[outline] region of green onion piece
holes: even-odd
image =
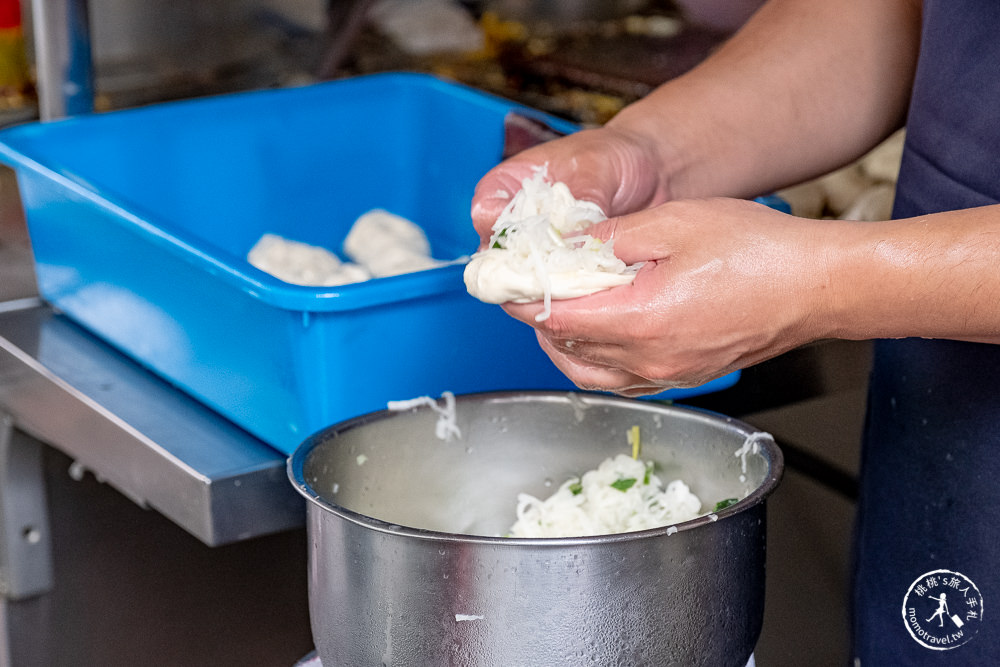
[[[622,478],[624,479],[619,479],[611,484],[612,487],[620,491],[625,492],[635,484],[637,480],[634,478]]]
[[[492,244],[491,248],[496,249],[505,249],[505,247],[500,243],[499,239],[505,238],[507,235],[507,227],[499,231],[497,235],[497,240]]]
[[[577,495],[581,493],[583,488],[581,481],[577,481],[572,483],[568,486],[568,490],[573,494],[571,495]]]
[[[715,505],[714,512],[717,512],[737,503],[739,499],[735,498],[731,498],[720,501]]]
[[[651,477],[654,472],[655,462],[649,462],[646,466],[644,478],[643,483],[645,485],[649,485]]]

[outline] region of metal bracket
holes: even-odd
[[[42,456],[42,443],[14,428],[14,419],[0,411],[0,595],[9,600],[19,600],[48,592],[53,586],[53,573],[51,540]]]
[[[89,24],[88,0],[31,0],[29,7],[34,30],[34,39],[40,119],[47,120],[93,112],[94,100],[91,43]]]

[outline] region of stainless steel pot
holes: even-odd
[[[310,614],[314,639],[324,667],[378,665],[546,665],[745,666],[760,633],[764,601],[765,501],[783,472],[781,453],[769,438],[760,438],[757,450],[742,457],[735,454],[756,431],[752,427],[714,414],[644,401],[568,393],[502,393],[459,396],[455,407],[461,438],[445,442],[434,435],[439,414],[426,407],[398,412],[382,411],[347,421],[310,437],[289,459],[289,477],[308,501]],[[519,491],[546,498],[562,481],[593,468],[606,457],[628,450],[626,431],[635,424],[641,428],[642,458],[656,461],[662,480],[684,479],[710,511],[722,498],[743,498],[727,509],[670,527],[633,533],[582,538],[518,539],[500,537],[512,524]]]

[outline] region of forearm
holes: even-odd
[[[825,335],[854,339],[901,337],[947,338],[1000,344],[1000,204],[881,223],[831,222],[828,228],[829,251],[819,263],[828,276],[829,294],[824,308],[816,309],[828,329]]]
[[[770,0],[739,33],[699,67],[666,84],[616,116],[608,125],[654,144],[662,180],[659,196],[663,199],[714,195],[751,196],[823,174],[859,156],[903,122],[915,66],[920,28],[919,0]]]

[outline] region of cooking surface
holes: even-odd
[[[284,456],[140,367],[40,302],[24,300],[0,303],[0,405],[17,418],[18,427],[74,457],[78,465],[99,475],[138,503],[154,507],[207,544],[217,545],[300,526],[302,506],[284,480]],[[50,418],[55,411],[63,417],[57,421]]]

